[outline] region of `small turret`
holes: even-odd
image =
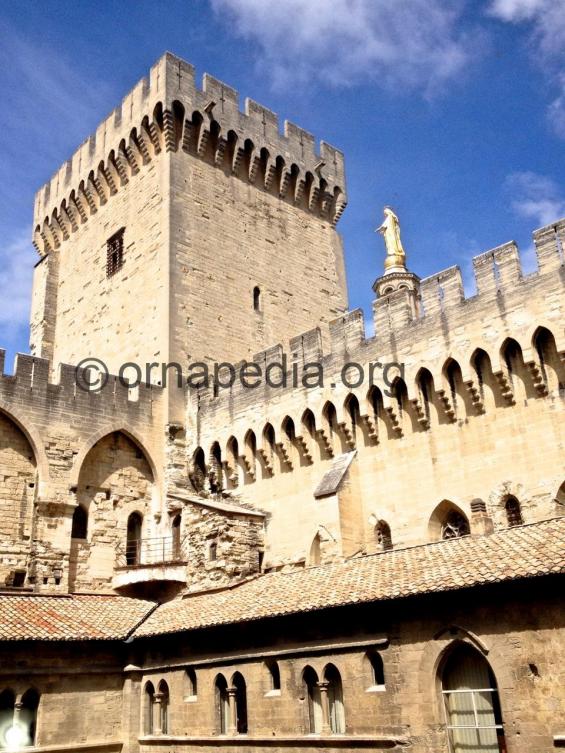
[[[406,290],[412,293],[414,311],[419,297],[420,278],[406,268],[406,254],[403,247],[400,235],[400,225],[398,217],[390,206],[385,206],[384,211],[384,221],[375,231],[383,235],[386,249],[386,255],[384,263],[384,275],[376,279],[373,285],[373,290],[379,298],[400,290]]]

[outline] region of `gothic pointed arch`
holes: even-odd
[[[437,505],[430,517],[428,525],[428,533],[430,541],[439,541],[462,537],[470,534],[470,527],[467,515],[460,506],[449,500],[445,499]]]
[[[455,641],[445,652],[440,665],[438,673],[445,714],[445,732],[449,742],[449,746],[453,753],[462,753],[475,749],[490,753],[503,753],[506,749],[503,721],[496,678],[485,656],[465,641]]]
[[[17,423],[7,414],[0,410],[0,538],[3,544],[26,546],[31,534],[38,479],[36,455],[28,438]],[[10,572],[9,561],[0,563],[0,583]]]

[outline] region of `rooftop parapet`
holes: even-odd
[[[533,232],[533,237],[538,263],[538,271],[523,275],[518,247],[515,242],[509,242],[474,257],[473,265],[477,294],[465,297],[461,269],[456,265],[421,280],[419,308],[413,305],[413,290],[399,289],[374,301],[373,306],[375,336],[366,338],[363,314],[360,308],[350,311],[329,323],[329,337],[323,348],[321,330],[317,328],[293,337],[289,343],[279,343],[255,355],[253,361],[263,369],[273,363],[283,363],[283,353],[289,355],[286,362],[289,369],[296,363],[299,369],[304,365],[336,359],[341,362],[366,358],[371,360],[375,353],[381,356],[398,353],[406,347],[410,350],[415,338],[430,337],[444,339],[450,327],[457,328],[476,318],[479,327],[487,320],[507,316],[507,306],[515,309],[517,297],[540,296],[565,285],[565,218]],[[238,391],[245,393],[245,389],[236,381],[228,399]],[[555,334],[560,347],[565,346],[563,337],[556,329]],[[540,283],[552,279],[551,286],[540,288]],[[209,392],[212,398],[212,387],[201,389],[201,394]],[[553,304],[553,319],[558,310]]]
[[[174,119],[181,113],[186,120],[185,137],[189,139],[191,127],[198,121],[197,152],[203,149],[211,133],[217,140],[215,159],[221,157],[229,140],[237,142],[236,154],[246,152],[267,160],[266,184],[275,171],[284,168],[279,178],[282,192],[299,175],[306,189],[308,204],[318,203],[328,211],[332,202],[332,220],[337,222],[346,204],[344,161],[343,153],[322,141],[317,151],[314,136],[286,120],[281,134],[277,115],[249,98],[245,100],[243,113],[239,108],[239,95],[235,89],[205,73],[201,88],[197,88],[193,66],[170,53],[165,53],[152,67],[148,77],[143,78],[42,188],[36,194],[34,212],[34,241],[41,253],[45,244],[55,247],[79,223],[112,193],[156,153],[177,149]],[[249,179],[253,177],[253,159],[250,160]]]
[[[109,375],[104,387],[98,391],[84,389],[90,379],[85,370],[66,364],[60,364],[58,371],[58,381],[49,382],[50,364],[47,360],[24,354],[16,354],[14,375],[5,374],[5,351],[0,349],[0,400],[7,398],[16,405],[19,399],[24,404],[28,403],[32,394],[35,399],[50,401],[54,404],[61,400],[63,405],[72,403],[82,405],[87,409],[89,405],[93,407],[100,406],[103,402],[106,406],[111,405],[112,409],[122,408],[126,411],[137,411],[151,416],[151,406],[163,391],[161,387],[144,383],[132,388],[117,376]]]

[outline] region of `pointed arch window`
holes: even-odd
[[[237,734],[246,734],[248,730],[247,703],[247,696],[245,679],[240,672],[236,672],[233,677],[232,684],[235,691],[236,723]]]
[[[160,721],[160,733],[164,735],[169,734],[169,701],[170,701],[168,684],[164,681],[161,681],[158,688],[158,693]]]
[[[153,711],[154,697],[155,693],[153,684],[149,682],[145,685],[143,697],[143,731],[144,735],[152,735],[154,730],[153,719]]]
[[[496,680],[486,660],[474,648],[462,643],[453,650],[444,667],[441,680],[450,753],[468,753],[472,751],[479,753],[505,753],[506,749],[503,725]]]
[[[23,695],[21,701],[21,706],[19,718],[19,723],[24,732],[25,745],[29,746],[33,746],[36,740],[37,722],[37,716],[40,699],[39,693],[34,689],[29,689]]]
[[[456,510],[452,510],[447,514],[442,527],[442,539],[447,540],[469,535],[470,531],[468,520],[463,514]]]
[[[370,689],[382,689],[385,685],[385,681],[384,664],[381,656],[378,652],[373,650],[366,654],[366,660],[370,668]]]
[[[319,685],[318,676],[312,667],[306,667],[303,673],[303,677],[304,691],[308,701],[308,716],[309,732],[312,734],[320,734],[322,726],[322,714],[321,695]]]
[[[6,734],[12,725],[14,716],[15,700],[15,695],[13,691],[5,688],[0,694],[0,749],[3,748],[5,742],[7,742],[6,738]]]
[[[324,675],[327,684],[329,723],[332,733],[337,734],[343,734],[345,731],[345,720],[343,698],[343,692],[341,676],[338,670],[335,666],[330,664],[326,669]]]
[[[314,537],[311,545],[309,555],[309,560],[308,562],[309,566],[317,566],[321,564],[321,541],[319,533]]]
[[[185,676],[185,685],[186,689],[185,696],[190,699],[196,699],[197,695],[197,677],[196,672],[193,667],[189,667],[186,671]]]
[[[219,734],[223,735],[227,734],[229,721],[229,699],[228,695],[227,682],[224,676],[220,674],[216,677],[215,684],[215,697],[217,724],[217,727]]]
[[[280,667],[276,661],[269,661],[266,665],[269,675],[270,684],[269,691],[271,694],[280,693],[281,687]]]

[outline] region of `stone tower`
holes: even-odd
[[[50,360],[55,368],[62,363],[77,363],[86,357],[100,357],[114,374],[124,362],[151,363],[240,360],[307,329],[326,324],[347,309],[342,247],[335,226],[346,204],[343,154],[322,142],[318,155],[312,135],[286,121],[281,135],[276,114],[248,99],[240,112],[237,91],[206,74],[201,91],[196,85],[192,66],[167,52],[152,68],[148,79],[143,79],[36,196],[34,242],[41,257],[35,272],[31,329],[31,353]],[[157,369],[151,381],[161,378]]]

